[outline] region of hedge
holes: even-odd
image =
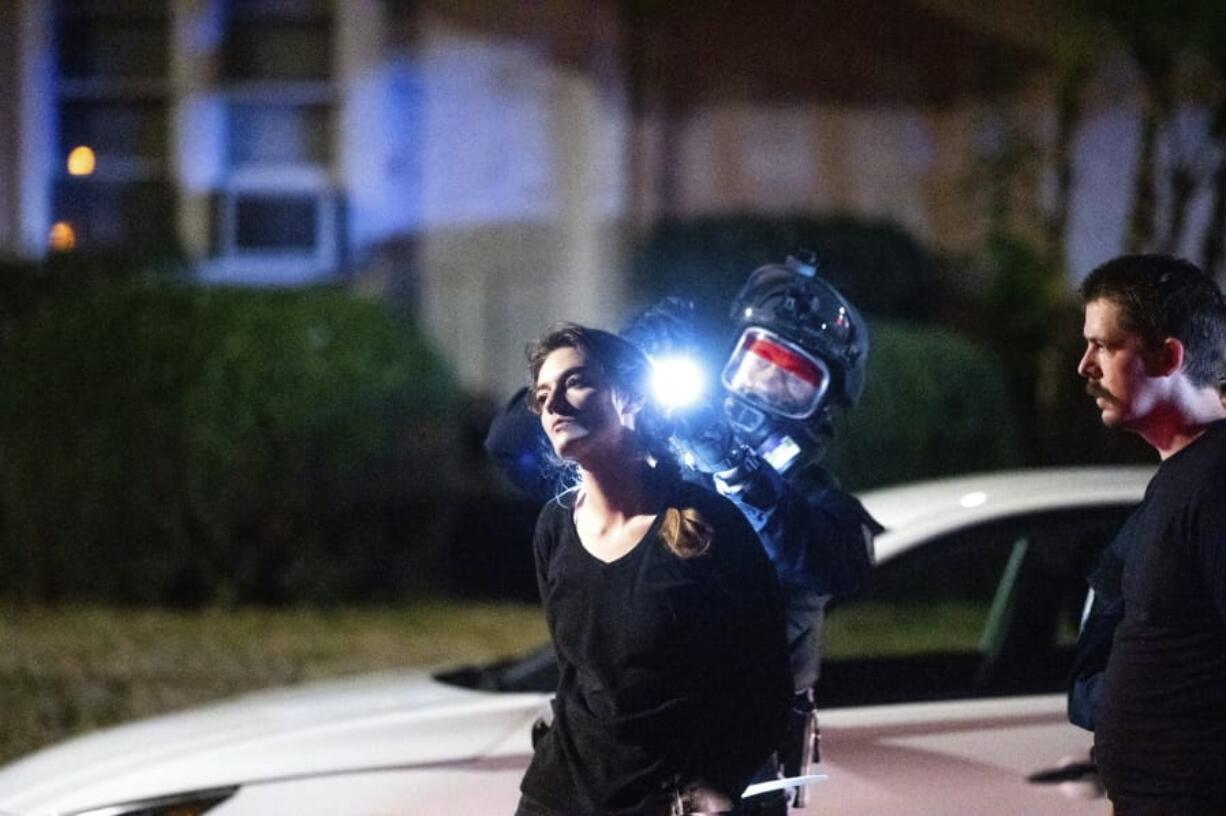
[[[34,281],[46,295],[6,309],[0,371],[0,592],[14,599],[78,599],[193,604],[209,602],[323,600],[390,594],[423,580],[424,557],[446,532],[443,502],[451,478],[455,393],[447,372],[409,322],[386,306],[325,288],[289,291],[197,287],[161,278],[132,277],[71,286]]]
[[[888,221],[868,221],[850,216],[817,217],[802,215],[775,217],[744,214],[661,221],[643,238],[632,260],[632,282],[643,307],[668,294],[696,300],[701,317],[718,325],[726,322],[729,305],[752,270],[764,264],[781,263],[790,255],[806,249],[818,253],[821,274],[865,313],[920,323],[932,317],[939,295],[935,290],[938,277],[934,258],[902,228]]]
[[[871,320],[867,383],[859,405],[840,420],[826,463],[849,489],[859,490],[887,484],[960,473],[1007,468],[1020,464],[1015,418],[1009,401],[1004,372],[992,353],[953,333],[882,320]]]
[[[1015,421],[1007,401],[1004,376],[994,355],[956,335],[889,321],[873,320],[870,327],[871,345],[868,382],[860,404],[841,421],[825,463],[847,489],[859,490],[926,477],[1015,466],[1019,461],[1014,432]],[[452,593],[472,597],[502,597],[533,601],[538,595],[532,564],[531,538],[539,504],[523,497],[485,496],[460,510],[454,540],[447,553],[450,563],[448,588]]]
[[[645,306],[668,294],[695,300],[705,336],[731,342],[727,307],[753,269],[807,249],[818,253],[821,274],[872,320],[868,384],[860,404],[841,424],[826,463],[854,490],[917,478],[1020,465],[1017,408],[1008,389],[1009,375],[997,352],[935,325],[949,301],[938,260],[895,223],[844,216],[817,217],[801,214],[773,216],[740,214],[663,221],[651,227],[634,256],[632,275],[637,300]]]
[[[26,269],[6,277],[0,295],[0,595],[13,599],[167,603],[385,601],[446,582],[451,589],[480,594],[532,595],[529,544],[535,510],[490,487],[479,443],[484,424],[467,418],[475,406],[460,399],[444,367],[405,317],[388,305],[325,288],[288,291],[198,287],[164,276],[49,276]],[[827,461],[851,490],[947,473],[1011,466],[1019,460],[1002,371],[993,355],[952,334],[873,317],[867,388],[860,404],[842,423]]]

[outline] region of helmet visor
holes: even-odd
[[[830,383],[829,369],[824,361],[774,333],[758,327],[750,327],[743,332],[730,359],[724,369],[721,378],[725,388],[756,406],[785,418],[802,419],[814,414],[825,395]]]

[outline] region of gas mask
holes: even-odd
[[[752,273],[732,303],[731,318],[741,332],[723,366],[717,390],[707,379],[688,328],[692,325],[692,305],[672,298],[641,316],[625,333],[648,351],[656,368],[653,391],[665,414],[676,424],[675,438],[683,462],[704,472],[717,472],[738,466],[749,451],[782,474],[803,462],[819,459],[831,434],[830,413],[833,406],[854,407],[863,388],[868,347],[867,327],[858,313],[837,290],[817,275],[816,261],[790,258],[783,264],[763,266]]]
[[[830,411],[834,406],[854,407],[863,389],[868,348],[867,328],[861,316],[839,292],[817,275],[816,260],[789,258],[784,264],[763,266],[752,273],[732,304],[731,317],[742,329],[720,377],[725,394],[722,406],[735,441],[750,448],[782,474],[799,463],[819,458],[830,435]]]

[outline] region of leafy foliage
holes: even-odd
[[[678,295],[695,300],[702,315],[713,323],[725,322],[727,308],[750,272],[760,265],[782,263],[788,255],[804,250],[816,251],[822,264],[819,272],[864,312],[922,322],[930,316],[934,303],[932,258],[911,236],[897,226],[886,222],[869,222],[849,216],[820,219],[802,215],[775,218],[764,216],[738,215],[660,222],[644,240],[633,261],[632,280],[645,306],[666,295]]]
[[[867,384],[860,404],[842,420],[826,462],[847,488],[856,490],[914,479],[1018,465],[1016,422],[1000,365],[991,353],[954,334],[885,321],[872,322]]]
[[[80,597],[127,601],[186,603],[353,595],[369,588],[370,571],[386,571],[394,543],[386,523],[374,522],[383,536],[364,536],[361,546],[381,549],[360,559],[348,531],[411,500],[428,503],[447,484],[445,416],[453,395],[449,377],[409,324],[384,306],[329,290],[267,291],[193,287],[158,278],[133,278],[56,294],[14,311],[0,358],[5,397],[0,402],[0,591],[26,598]],[[383,574],[384,591],[399,581]],[[426,519],[422,537],[434,535]]]
[[[732,216],[661,223],[648,237],[635,257],[634,278],[642,302],[674,293],[696,299],[710,337],[719,334],[708,327],[728,327],[726,308],[749,274],[756,266],[778,262],[803,249],[815,250],[823,263],[820,273],[872,319],[867,386],[859,406],[842,422],[826,462],[847,486],[858,489],[909,479],[970,470],[998,468],[1017,463],[1016,421],[1006,385],[1006,374],[993,354],[954,334],[927,327],[941,316],[935,260],[903,230],[892,224],[837,218]]]

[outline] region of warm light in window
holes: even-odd
[[[75,176],[85,176],[90,175],[94,172],[96,165],[96,157],[94,152],[89,146],[78,146],[71,151],[67,160],[67,169],[69,174]]]
[[[67,252],[75,249],[77,242],[75,230],[68,222],[60,221],[53,224],[49,233],[49,243],[52,250],[58,252]]]

